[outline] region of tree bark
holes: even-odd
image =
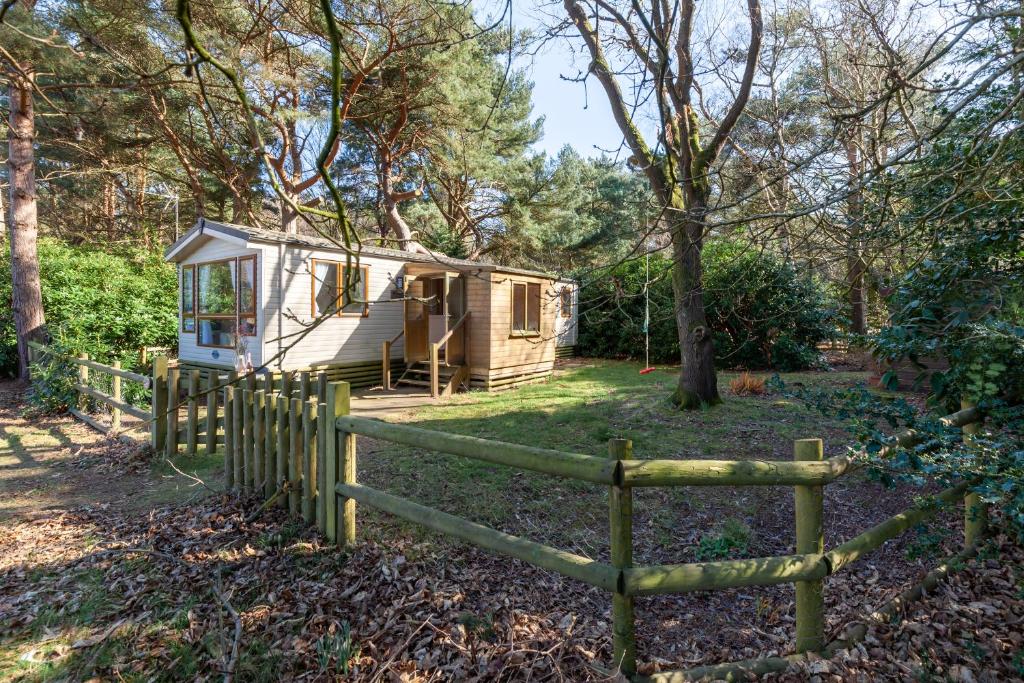
[[[847,202],[848,243],[847,250],[847,284],[849,295],[851,330],[854,334],[867,334],[867,294],[865,282],[866,266],[862,236],[864,220],[864,207],[863,192],[860,186],[863,176],[863,161],[857,145],[851,139],[844,143],[848,166],[848,176],[851,189]]]
[[[850,247],[847,259],[847,286],[849,294],[849,299],[851,319],[851,331],[855,334],[867,334],[867,289],[865,281],[866,264],[860,250],[855,247]]]
[[[429,254],[430,252],[417,241],[413,239],[412,230],[401,215],[398,209],[399,202],[396,198],[397,194],[393,187],[393,183],[390,173],[390,164],[385,164],[381,173],[381,187],[385,222],[403,251],[414,253],[420,253]]]
[[[45,342],[48,337],[42,300],[37,244],[38,229],[37,216],[37,202],[33,148],[35,135],[33,93],[31,80],[34,76],[33,65],[26,63],[19,66],[27,78],[13,71],[9,75],[9,147],[8,162],[10,185],[10,219],[8,227],[10,237],[12,292],[12,305],[17,341],[20,379],[28,379],[28,341]]]
[[[288,202],[283,197],[280,201],[281,223],[281,229],[285,234],[292,235],[297,235],[299,215]],[[298,199],[296,196],[291,199],[297,203]]]
[[[681,354],[681,367],[677,388],[673,396],[673,402],[682,409],[692,409],[720,403],[714,360],[713,338],[705,313],[703,293],[703,274],[701,254],[703,242],[704,226],[700,220],[692,218],[703,214],[691,207],[690,218],[679,220],[672,232],[673,263],[672,278],[676,311],[676,318]]]

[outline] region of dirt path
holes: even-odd
[[[145,486],[144,478],[131,476],[131,472],[139,468],[132,463],[131,446],[108,439],[103,435],[68,416],[24,417],[25,405],[20,401],[24,386],[14,382],[1,382],[0,387],[0,521],[12,518],[37,517],[74,506],[109,503],[122,504],[133,498],[122,494]]]
[[[68,509],[84,506],[109,506],[115,510],[139,512],[161,503],[175,500],[194,483],[176,474],[169,468],[154,467],[155,463],[142,451],[142,444],[133,445],[107,437],[70,416],[31,416],[22,398],[25,386],[17,382],[0,381],[0,523],[13,519],[30,519],[56,514]]]

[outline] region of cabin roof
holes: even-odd
[[[312,248],[344,254],[344,250],[328,239],[319,236],[299,235],[200,218],[192,228],[165,251],[165,260],[177,262],[185,257],[187,246],[203,235],[234,241],[240,244],[257,243],[281,243],[291,246]],[[459,270],[472,270],[517,274],[559,280],[555,275],[540,271],[509,267],[469,260],[452,258],[441,254],[429,255],[364,245],[359,252],[364,255],[417,263],[436,264]]]

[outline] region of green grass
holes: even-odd
[[[406,416],[405,421],[424,428],[552,449],[604,456],[609,438],[631,438],[636,458],[792,459],[792,441],[816,436],[826,440],[826,455],[841,453],[847,440],[841,426],[796,403],[776,396],[740,397],[729,395],[728,382],[735,374],[723,373],[719,377],[724,403],[709,409],[681,413],[667,401],[678,374],[664,371],[639,376],[639,364],[598,360],[563,372],[550,381],[502,393],[470,392],[443,403],[425,406]],[[560,479],[420,449],[377,442],[359,447],[360,480],[370,485],[482,522],[524,532],[534,528],[553,530],[550,538],[588,550],[597,548],[594,530],[607,527],[605,492],[592,484]],[[723,500],[708,499],[707,490],[662,489],[656,492],[637,491],[638,500],[655,497],[648,509],[653,527],[667,545],[679,544],[671,535],[680,523],[679,513],[699,511],[713,503],[715,514],[745,520],[771,504],[771,500],[744,492]],[[866,373],[793,373],[782,376],[789,384],[849,386],[866,378]]]

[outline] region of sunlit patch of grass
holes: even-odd
[[[402,420],[417,427],[606,458],[609,438],[629,438],[635,459],[790,459],[795,438],[826,438],[826,454],[841,452],[842,425],[798,404],[772,398],[727,395],[723,404],[701,411],[679,411],[670,404],[669,396],[677,380],[676,370],[639,375],[639,364],[613,361],[595,361],[562,371],[551,381],[506,392],[469,392],[388,420]],[[368,485],[483,523],[517,533],[542,532],[537,535],[578,547],[591,547],[582,539],[600,527],[607,528],[607,492],[602,487],[421,449],[374,441],[365,441],[358,449],[359,479]],[[678,500],[668,512],[676,524],[683,510],[698,511],[710,505],[729,516],[745,517],[759,506],[756,496],[742,505],[714,499],[714,492],[690,490],[680,499],[672,492],[663,492],[662,505]],[[788,373],[783,380],[808,385],[850,386],[866,377],[866,373]],[[362,518],[421,540],[438,540],[432,533],[361,507]],[[725,387],[736,373],[720,373],[719,382]]]

